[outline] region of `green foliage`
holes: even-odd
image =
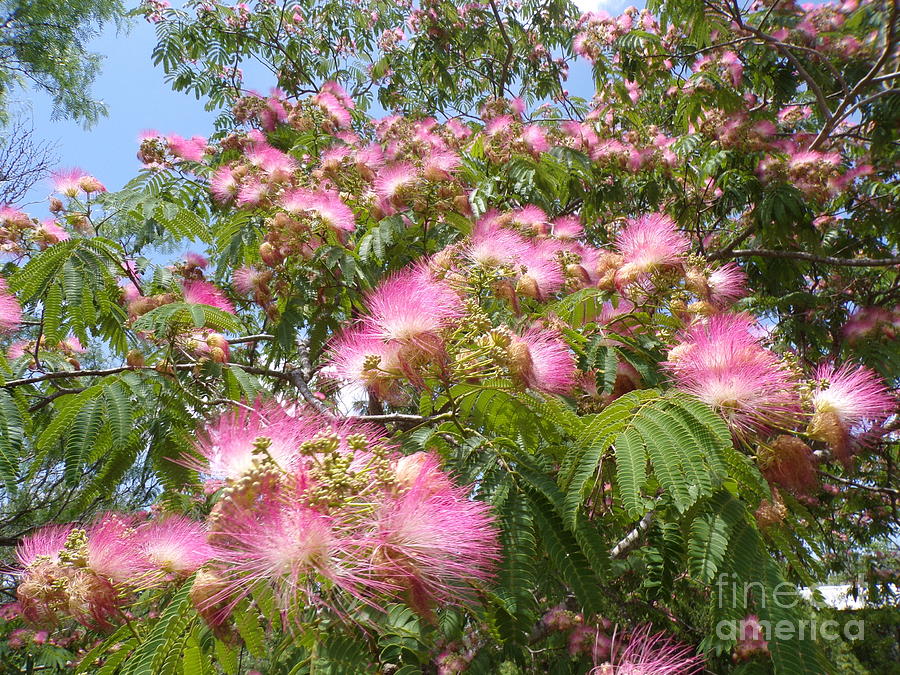
[[[110,21],[122,26],[127,11],[119,0],[79,1],[60,3],[50,0],[25,1],[21,0],[4,0],[0,5],[0,111],[0,118],[5,117],[8,98],[17,87],[30,86],[49,95],[53,102],[54,117],[68,117],[91,125],[107,112],[103,103],[90,96],[89,89],[98,71],[102,56],[88,50],[87,45]]]

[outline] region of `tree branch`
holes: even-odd
[[[652,511],[645,514],[635,527],[627,534],[610,550],[610,558],[620,558],[630,551],[636,546],[644,532],[649,529],[653,519],[653,513]]]
[[[490,0],[490,5],[494,16],[497,22],[501,36],[507,48],[506,56],[502,67],[501,78],[499,84],[499,97],[504,97],[508,76],[509,67],[511,63],[514,52],[514,46],[507,32],[503,21],[500,15],[494,0]]]
[[[842,478],[820,470],[819,473],[829,479],[847,486],[881,494],[886,494],[894,496],[900,496],[900,490],[894,488],[877,486],[872,486],[858,483],[854,481]]]
[[[728,252],[716,252],[710,256],[710,259],[725,258],[743,258],[752,257],[794,259],[839,266],[858,267],[872,267],[900,265],[900,257],[878,258],[842,258],[830,256],[819,255],[798,251],[762,249],[738,249]]]
[[[865,76],[861,79],[857,83],[838,105],[833,114],[826,122],[822,129],[810,145],[809,150],[817,150],[825,141],[840,121],[848,115],[847,108],[856,97],[861,94],[866,85],[872,84],[881,69],[888,61],[894,51],[898,7],[897,0],[890,0],[891,9],[888,17],[884,48],[876,62]]]

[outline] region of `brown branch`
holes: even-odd
[[[710,252],[705,257],[711,261],[727,257],[731,253],[752,234],[758,224],[754,218],[740,231],[734,237],[725,247],[716,251]]]
[[[274,336],[265,334],[259,334],[236,338],[227,339],[227,341],[230,345],[261,341],[271,340],[274,339]]]
[[[894,496],[900,496],[900,490],[894,488],[877,486],[872,486],[858,483],[851,480],[842,478],[820,470],[819,473],[829,479],[848,486],[854,488],[882,494],[886,494]]]
[[[897,0],[890,0],[890,12],[887,23],[887,29],[885,37],[885,45],[878,59],[869,71],[853,88],[838,105],[833,113],[809,147],[810,150],[817,150],[825,141],[840,121],[846,117],[848,105],[860,94],[867,85],[871,84],[881,69],[891,57],[895,47],[895,34],[897,26],[897,15],[898,9]]]
[[[490,5],[494,16],[497,22],[501,36],[507,48],[507,53],[502,67],[501,78],[499,84],[499,97],[503,97],[505,93],[509,69],[514,53],[514,46],[507,32],[494,0],[490,0]]]
[[[752,257],[794,259],[839,266],[858,267],[872,267],[900,265],[900,257],[878,258],[842,258],[830,256],[819,255],[798,251],[762,249],[738,249],[726,253],[716,252],[709,259],[724,258],[743,258]]]
[[[653,512],[651,511],[644,515],[634,528],[619,541],[610,551],[610,557],[615,559],[623,556],[634,548],[638,543],[641,537],[649,528],[653,519]]]
[[[789,60],[815,96],[818,106],[829,125],[832,121],[833,115],[827,104],[826,98],[819,84],[806,69],[795,55],[790,51],[789,46],[755,27],[744,24],[737,8],[733,18],[739,27],[754,35],[765,42],[772,45],[779,53]]]
[[[0,385],[0,388],[8,389],[24,385],[36,384],[40,382],[61,379],[95,376],[104,376],[130,370],[139,370],[140,368],[129,366],[123,366],[114,368],[91,370],[62,371],[47,373],[30,378],[24,378],[8,381]]]

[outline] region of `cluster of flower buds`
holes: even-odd
[[[698,131],[718,140],[719,144],[724,148],[733,149],[743,149],[753,151],[763,151],[770,150],[777,131],[776,125],[772,121],[765,119],[754,119],[745,112],[729,113],[719,109],[712,108],[704,111],[695,126]]]
[[[134,282],[138,277],[137,271],[133,271],[134,277],[121,289],[132,322],[155,309],[177,302],[207,306],[232,314],[236,313],[233,304],[221,289],[205,279],[204,270],[209,263],[204,257],[194,253],[188,253],[183,261],[175,263],[168,269],[181,280],[176,290],[167,290],[147,295]],[[223,335],[209,329],[198,330],[191,328],[175,335],[175,346],[201,360],[207,359],[220,363],[228,362],[229,343]],[[144,366],[143,355],[135,349],[129,354],[128,361],[132,367]],[[158,337],[144,332],[144,337],[154,339]]]
[[[51,352],[63,356],[74,369],[79,370],[81,365],[77,358],[81,354],[85,353],[86,349],[77,337],[71,334],[54,345],[48,345],[45,335],[36,340],[20,340],[12,343],[7,350],[7,358],[13,360],[28,356],[30,360],[29,368],[36,368],[37,364],[34,359],[36,352],[41,353]]]
[[[138,9],[143,13],[145,20],[151,23],[159,23],[165,20],[165,10],[170,7],[170,3],[166,0],[142,0]]]
[[[821,364],[807,380],[798,369],[761,344],[763,330],[747,315],[722,313],[696,323],[684,332],[670,350],[666,366],[676,387],[695,395],[721,413],[738,439],[754,439],[761,444],[757,459],[766,476],[773,482],[798,494],[804,494],[816,485],[814,452],[795,434],[805,434],[808,439],[825,443],[834,458],[847,464],[856,450],[867,445],[884,433],[882,425],[897,409],[897,401],[877,374],[866,367],[847,363],[837,369],[832,363]]]
[[[147,169],[160,169],[170,167],[177,163],[184,161],[200,163],[213,152],[213,148],[207,144],[207,139],[201,136],[195,136],[188,139],[175,134],[163,135],[154,130],[148,130],[141,133],[139,140],[140,144],[137,157]]]
[[[579,31],[574,39],[573,46],[575,53],[592,62],[599,60],[604,51],[609,49],[619,39],[632,31],[639,31],[659,35],[659,24],[653,15],[646,9],[638,10],[633,7],[628,7],[620,17],[613,17],[603,11],[586,13],[580,19],[577,27]]]
[[[461,639],[449,642],[439,642],[435,650],[439,652],[434,661],[438,675],[458,675],[467,671],[470,664],[477,654],[480,646],[477,634],[466,634]]]
[[[36,245],[41,251],[52,245],[69,239],[69,234],[55,219],[45,219],[40,221],[31,218],[23,212],[0,204],[0,252],[20,256],[26,253],[30,244]],[[82,216],[72,215],[71,220],[79,224],[85,222]],[[56,199],[59,204],[59,209],[62,210],[62,202]]]
[[[838,192],[838,188],[842,185],[840,168],[841,158],[838,153],[827,153],[810,150],[801,151],[792,144],[782,144],[778,146],[783,150],[785,154],[769,155],[761,160],[757,168],[757,173],[763,183],[770,183],[774,181],[789,182],[802,192],[809,198],[819,201],[824,201]]]
[[[773,487],[772,490],[772,499],[762,499],[754,514],[758,527],[763,530],[783,522],[788,514],[788,510],[778,489]]]
[[[769,443],[761,442],[757,457],[758,465],[766,479],[772,484],[798,495],[805,495],[815,490],[819,483],[816,471],[818,460],[810,446],[800,438],[794,435],[780,434]]]
[[[245,406],[214,421],[197,439],[196,452],[180,461],[201,471],[215,502],[206,523],[199,523],[177,515],[152,519],[139,515],[105,514],[84,528],[71,525],[46,527],[25,538],[16,550],[19,563],[18,609],[32,625],[51,628],[67,617],[96,630],[118,624],[138,591],[177,585],[196,572],[191,596],[201,614],[214,626],[221,627],[236,604],[263,583],[271,585],[285,612],[295,612],[311,605],[343,611],[362,602],[379,608],[399,599],[427,616],[437,603],[461,604],[473,599],[472,587],[490,579],[500,550],[487,505],[468,499],[466,489],[455,486],[434,455],[422,453],[402,457],[371,427],[303,411],[289,412],[278,404],[257,402],[253,408]]]
[[[24,538],[15,552],[20,566],[17,593],[20,613],[25,620],[36,626],[52,627],[70,617],[90,629],[106,629],[120,621],[127,604],[139,591],[163,586],[184,580],[206,562],[210,554],[203,525],[179,516],[153,520],[137,515],[106,513],[84,528],[73,525],[47,526]]]
[[[85,633],[83,629],[69,630],[57,630],[52,634],[47,630],[36,630],[29,628],[17,628],[10,631],[6,643],[9,649],[14,650],[37,648],[45,646],[71,650],[78,644],[83,642],[85,638]],[[18,601],[0,607],[1,617],[7,621],[18,619],[22,613]]]
[[[735,662],[746,661],[758,655],[769,655],[768,641],[765,636],[763,626],[756,615],[750,614],[740,621],[738,639],[732,657]]]
[[[222,622],[225,612],[261,582],[270,584],[286,610],[312,605],[343,609],[360,601],[377,607],[401,598],[418,611],[428,615],[436,602],[455,604],[471,600],[470,586],[489,578],[498,553],[496,534],[485,505],[466,498],[466,491],[453,484],[436,457],[423,453],[402,457],[371,427],[302,411],[290,415],[282,406],[257,403],[252,410],[243,409],[216,420],[199,439],[196,449],[204,460],[184,459],[206,475],[219,496],[209,518],[209,541],[216,551],[195,596],[214,623]]]

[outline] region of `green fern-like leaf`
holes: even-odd
[[[636,429],[630,428],[616,438],[615,453],[619,494],[625,509],[631,517],[638,517],[645,511],[645,501],[640,494],[647,479],[647,466],[648,454],[643,439]]]
[[[576,539],[566,528],[561,518],[556,515],[550,504],[533,492],[529,497],[533,505],[532,510],[544,550],[563,580],[572,590],[587,613],[600,611],[602,600],[600,593],[601,579],[591,568],[590,563],[581,551]]]
[[[636,413],[645,405],[659,397],[659,393],[654,390],[639,390],[622,396],[588,421],[564,460],[564,469],[559,472],[559,484],[566,494],[566,517],[569,522],[574,522],[590,483],[596,472],[600,459],[610,447],[616,436],[623,432]],[[640,475],[635,467],[634,479],[639,479]]]
[[[158,333],[164,333],[173,328],[210,328],[220,331],[234,333],[240,333],[243,328],[241,323],[234,315],[211,306],[179,302],[175,302],[154,309],[141,316],[134,324],[134,330]]]
[[[726,492],[717,494],[708,504],[709,510],[702,513],[691,524],[688,548],[689,558],[689,568],[693,576],[706,583],[712,582],[725,559],[729,538],[735,527],[747,516],[742,504]]]
[[[96,442],[103,424],[103,401],[97,397],[86,403],[79,411],[75,418],[70,432],[66,440],[64,455],[65,465],[64,473],[66,481],[70,484],[76,484],[81,477],[81,469]]]
[[[265,635],[259,623],[256,611],[250,608],[248,602],[242,602],[235,609],[232,615],[239,633],[251,655],[258,658],[265,656]]]
[[[193,613],[190,602],[190,592],[193,582],[193,576],[185,581],[181,588],[177,591],[154,624],[148,636],[127,662],[124,673],[128,675],[157,675],[167,657],[171,656],[174,644],[179,643],[183,636],[189,616]]]
[[[18,487],[19,460],[21,455],[25,434],[24,423],[21,412],[8,391],[0,389],[0,480],[10,494],[15,494]]]
[[[79,394],[59,398],[60,402],[56,409],[56,416],[40,435],[36,443],[36,458],[39,459],[47,453],[65,434],[73,423],[80,412],[86,405],[102,394],[103,388],[101,384],[95,384]]]
[[[361,641],[338,634],[330,636],[318,645],[314,659],[314,671],[323,675],[344,675],[348,673],[363,675],[377,671]]]

